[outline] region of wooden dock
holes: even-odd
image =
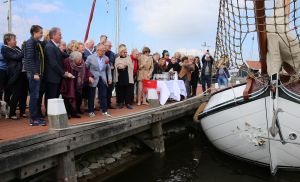
[[[131,110],[124,110],[124,112],[117,114],[118,110],[111,110],[114,117],[104,120],[104,116],[98,116],[92,119],[83,118],[79,120],[70,119],[68,128],[54,130],[47,127],[30,127],[26,121],[8,121],[9,123],[0,123],[1,132],[0,137],[3,140],[0,140],[0,177],[1,181],[8,181],[14,179],[23,179],[47,170],[51,168],[57,168],[58,173],[57,178],[60,181],[77,181],[76,176],[74,157],[87,152],[106,145],[128,137],[133,136],[148,130],[152,131],[152,140],[150,145],[155,152],[164,152],[164,147],[162,125],[175,119],[187,115],[192,114],[202,102],[208,99],[205,97],[197,96],[180,102],[176,102],[155,108],[151,108],[147,106],[136,107],[133,114]],[[17,128],[11,128],[12,125]]]

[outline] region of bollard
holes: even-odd
[[[63,99],[48,99],[48,107],[47,111],[49,122],[50,130],[55,131],[61,129],[69,128],[68,127],[68,118],[66,110]],[[77,182],[76,171],[75,166],[74,153],[73,151],[68,151],[68,152],[61,154],[58,156],[57,177],[57,181],[60,182]],[[71,148],[68,146],[66,146],[68,150]]]
[[[66,110],[63,99],[48,99],[48,106],[47,111],[49,122],[49,126],[50,130],[60,129],[67,128],[68,126],[68,118]]]
[[[151,107],[158,107],[160,106],[158,98],[157,90],[156,89],[148,88],[147,97],[147,99]]]

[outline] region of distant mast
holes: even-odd
[[[12,32],[12,10],[11,1],[13,0],[9,0],[2,2],[4,3],[8,3],[8,13],[7,17],[8,25],[8,32]]]
[[[115,48],[117,54],[118,51],[118,47],[120,43],[120,0],[115,0],[116,6],[116,25],[115,40]]]
[[[12,32],[12,13],[11,0],[8,0],[8,32]]]

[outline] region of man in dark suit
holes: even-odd
[[[47,100],[49,99],[58,98],[60,93],[60,89],[61,83],[63,77],[67,77],[71,78],[74,76],[70,73],[66,72],[64,72],[63,67],[63,60],[68,57],[68,54],[67,54],[63,52],[59,49],[59,45],[62,37],[60,28],[54,27],[49,31],[49,35],[51,40],[46,44],[45,49],[46,62],[45,67],[45,75],[46,87],[46,91],[45,95]]]

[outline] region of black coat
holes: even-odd
[[[1,49],[1,52],[4,58],[7,63],[8,83],[8,85],[14,84],[19,78],[22,71],[23,66],[22,61],[24,56],[24,52],[18,47],[14,48],[15,49],[5,46]]]
[[[60,49],[51,41],[50,41],[46,44],[45,49],[45,55],[46,59],[45,70],[45,78],[46,82],[51,83],[57,84],[61,83],[61,81],[65,73],[63,69],[63,60],[68,57],[68,54],[65,53],[60,51]]]
[[[174,65],[172,62],[170,62],[167,67],[167,68],[166,72],[169,72],[173,67],[173,70],[177,72],[179,75],[179,73],[181,69],[181,65],[180,67],[179,63],[176,62]]]
[[[206,61],[205,59],[205,55],[204,55],[201,60],[203,67],[202,65],[201,73],[201,77],[204,77],[205,75],[205,70],[207,65],[209,67],[210,75],[211,77],[212,73],[212,68],[214,61],[213,57],[211,55],[210,57],[210,61]]]
[[[195,67],[195,70],[192,72],[191,77],[191,82],[196,84],[197,83],[198,83],[200,71],[201,67],[199,67],[199,64],[197,64],[193,63]]]
[[[154,64],[154,68],[152,74],[153,77],[155,73],[156,74],[161,74],[167,70],[165,69],[164,69],[161,67],[159,65],[156,61]]]

